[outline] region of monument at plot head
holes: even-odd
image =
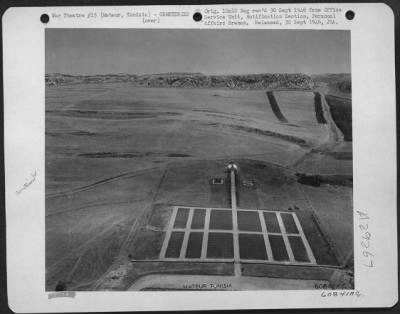
[[[238,173],[239,169],[239,167],[234,161],[230,161],[228,164],[227,169],[228,172],[235,171],[233,172]]]

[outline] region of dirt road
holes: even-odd
[[[242,276],[238,277],[234,276],[214,276],[192,275],[148,275],[135,282],[128,290],[159,289],[184,290],[188,289],[201,290],[268,290],[272,289],[277,290],[297,290],[295,289],[304,290],[314,289],[321,284],[329,284],[329,282],[320,280],[306,280],[284,279],[262,277],[250,277]]]

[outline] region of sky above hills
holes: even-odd
[[[46,60],[46,73],[60,73],[76,75],[129,73],[130,74],[147,74],[173,72],[200,72],[207,75],[227,74],[276,73],[302,73],[309,74],[334,73],[351,73],[350,31],[339,30],[247,30],[153,29],[47,29],[45,38]]]

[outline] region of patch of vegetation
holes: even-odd
[[[318,187],[324,184],[328,184],[332,185],[352,187],[353,185],[353,179],[352,175],[323,175],[325,176],[317,175],[309,175],[301,173],[296,173],[296,177],[297,177],[299,183],[306,185]]]
[[[81,118],[104,119],[119,119],[117,120],[126,119],[135,119],[154,118],[158,118],[164,116],[174,116],[181,115],[181,113],[175,112],[156,112],[158,113],[140,112],[107,111],[87,110],[66,110],[62,111],[54,110],[46,110],[46,115],[61,116]]]
[[[139,153],[119,152],[96,152],[94,153],[83,153],[78,155],[79,157],[94,158],[137,158],[142,157],[149,156],[153,155],[150,152],[146,153]]]
[[[326,74],[316,75],[312,76],[313,81],[315,82],[315,86],[318,87],[323,86],[327,86],[329,91],[334,94],[339,93],[346,95],[351,95],[352,89],[351,78],[351,74],[347,73],[340,73],[338,74]]]
[[[220,126],[227,126],[234,129],[247,132],[250,133],[254,133],[256,134],[270,136],[279,138],[287,141],[306,146],[307,144],[306,140],[303,139],[295,136],[283,134],[267,130],[263,130],[258,128],[254,128],[245,126],[238,125],[220,124]]]
[[[306,75],[298,73],[286,74],[273,73],[238,75],[214,75],[208,76],[201,73],[167,73],[138,75],[118,74],[73,76],[60,73],[45,74],[46,86],[52,86],[88,83],[103,83],[130,82],[134,86],[163,87],[198,88],[218,88],[241,89],[254,89],[277,88],[310,89],[314,84],[312,78]]]
[[[278,120],[284,123],[287,123],[288,121],[285,117],[280,110],[279,105],[272,91],[267,91],[267,96],[271,106],[271,108]]]
[[[97,133],[85,131],[76,131],[69,133],[55,132],[51,132],[47,131],[46,130],[45,135],[54,136],[70,135],[79,136],[93,136],[98,135]]]
[[[318,123],[321,124],[326,124],[327,122],[324,116],[324,115],[322,107],[321,96],[319,92],[315,92],[314,95],[314,101],[316,117]]]
[[[308,280],[329,280],[333,273],[334,269],[329,268],[311,267],[307,267],[287,265],[260,264],[259,264],[247,263],[242,265],[243,276],[248,276],[265,277],[276,278],[297,279]]]
[[[93,152],[89,153],[82,153],[78,155],[78,157],[93,158],[135,158],[152,157],[156,156],[163,157],[165,156],[170,157],[191,157],[191,155],[182,153],[173,153],[165,154],[167,153],[147,152]]]
[[[328,152],[324,154],[331,156],[337,160],[352,160],[353,156],[352,152],[350,151],[339,152],[331,151],[333,152]]]
[[[352,92],[352,88],[351,81],[350,79],[345,79],[344,81],[337,83],[337,87],[341,92],[346,93],[350,93]]]
[[[167,155],[169,156],[167,157],[190,157],[192,156],[188,154],[178,153],[172,153]]]
[[[71,133],[72,135],[81,136],[93,136],[97,135],[97,133],[85,131],[76,131]]]
[[[352,105],[350,100],[343,98],[331,95],[327,95],[325,96],[330,109],[331,115],[339,129],[340,129],[344,136],[344,141],[352,141]]]

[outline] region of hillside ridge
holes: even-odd
[[[193,73],[180,72],[176,73],[170,73],[148,74],[143,75],[125,74],[84,75],[72,75],[59,73],[45,74],[45,81],[47,86],[72,85],[79,84],[104,83],[131,82],[133,86],[146,87],[200,88],[217,88],[240,89],[304,89],[309,90],[314,87],[314,81],[310,76],[300,73],[284,74],[274,73],[256,74],[234,75],[205,75],[201,73]]]

